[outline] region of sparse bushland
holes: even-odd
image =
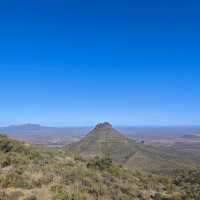
[[[187,197],[187,200],[196,200],[200,199],[200,168],[193,170],[179,170],[175,171],[173,177],[174,177],[173,180],[174,185],[179,186],[177,187],[181,188],[182,193]]]
[[[37,147],[23,142],[19,142],[0,135],[0,161],[1,165],[0,170],[0,200],[86,200],[187,200],[192,199],[192,195],[188,193],[189,188],[196,196],[198,192],[192,184],[199,184],[199,173],[195,172],[195,179],[188,180],[189,175],[193,176],[191,172],[184,176],[176,173],[176,176],[169,177],[156,175],[150,175],[137,171],[132,171],[116,163],[108,156],[102,156],[90,157],[79,155],[69,155],[63,150],[50,149],[42,147]],[[182,180],[183,184],[178,184],[178,180]],[[192,188],[183,186],[189,184]],[[193,196],[194,200],[199,199]]]

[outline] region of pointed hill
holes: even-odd
[[[84,138],[80,141],[76,143],[71,144],[68,149],[79,152],[83,154],[94,155],[101,155],[110,156],[115,160],[124,162],[132,153],[133,152],[137,150],[137,145],[135,141],[127,138],[124,136],[118,131],[113,128],[111,124],[106,122],[107,123],[103,123],[97,124],[95,128]]]
[[[128,138],[122,134],[117,130],[113,128],[111,124],[107,122],[103,123],[97,124],[95,128],[88,133],[83,139],[78,142],[73,143],[67,146],[66,149],[71,152],[79,153],[83,155],[94,156],[96,155],[101,156],[107,156],[111,157],[115,161],[124,164],[130,168],[134,169],[138,169],[148,171],[159,171],[166,170],[164,171],[170,170],[174,168],[186,168],[194,166],[194,160],[192,158],[182,159],[183,156],[175,153],[170,153],[154,147],[141,144],[133,140]]]

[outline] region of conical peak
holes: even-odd
[[[112,124],[109,123],[109,122],[106,122],[102,123],[98,123],[95,128],[96,129],[112,129]]]

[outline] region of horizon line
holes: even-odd
[[[14,127],[19,126],[38,126],[42,127],[57,128],[88,128],[93,127],[99,123],[96,123],[92,125],[88,124],[89,125],[51,125],[36,123],[15,123],[17,124],[0,125],[0,128]],[[127,124],[114,124],[110,123],[114,126],[113,127],[145,127],[149,128],[154,127],[187,127],[200,127],[200,124],[168,124],[169,125],[165,124],[137,124],[133,125]]]

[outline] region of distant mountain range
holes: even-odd
[[[195,135],[191,134],[193,135],[186,135],[182,136],[182,138],[187,139],[199,139],[200,141],[200,134],[197,135],[193,134]]]
[[[86,127],[66,127],[60,128],[62,127],[49,127],[43,126],[36,124],[22,124],[20,125],[13,125],[5,127],[0,127],[0,133],[8,135],[8,136],[13,138],[30,142],[36,144],[43,144],[51,146],[57,146],[55,145],[61,146],[65,145],[68,143],[78,140],[90,130],[90,128]]]
[[[172,136],[176,135],[180,136],[189,135],[200,135],[200,126],[119,126],[115,128],[126,135],[145,136],[149,136],[153,135],[155,136],[168,135],[172,135]],[[60,133],[80,135],[82,136],[92,129],[93,128],[88,126],[86,127],[54,127],[44,126],[37,124],[28,123],[26,124],[13,125],[2,127],[0,127],[0,132],[6,133],[9,134],[29,134],[33,133],[37,135],[42,133],[44,135],[50,133]]]
[[[19,125],[13,125],[5,127],[0,127],[0,131],[5,133],[12,134],[35,133],[40,133],[44,134],[53,133],[69,133],[74,134],[72,133],[79,134],[81,132],[82,135],[81,129],[82,130],[89,130],[89,128],[81,127],[52,127],[42,126],[38,124],[21,124]],[[75,131],[76,129],[77,131]],[[80,131],[78,131],[79,129]]]

